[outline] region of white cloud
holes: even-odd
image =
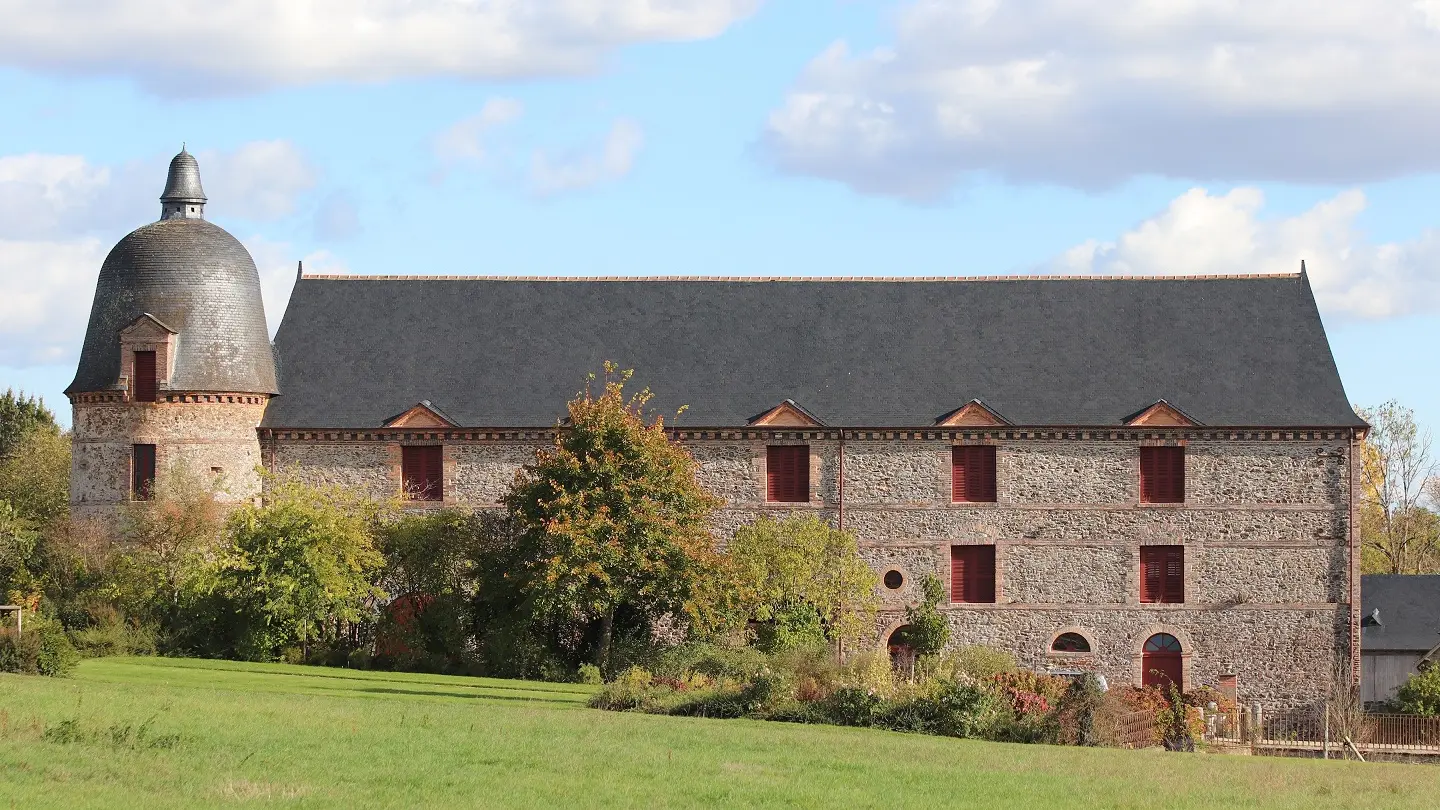
[[[1356,218],[1366,209],[1366,198],[1360,190],[1348,190],[1291,218],[1263,219],[1264,194],[1255,188],[1238,188],[1220,196],[1197,187],[1174,199],[1165,211],[1109,243],[1092,240],[1072,248],[1053,262],[1050,269],[1062,273],[1174,275],[1296,272],[1304,258],[1318,303],[1325,316],[1343,319],[1375,319],[1440,310],[1440,280],[1434,269],[1440,266],[1440,231],[1431,228],[1412,241],[1374,244],[1356,227]]]
[[[532,156],[530,180],[532,191],[542,196],[577,190],[620,179],[629,173],[644,142],[643,132],[637,124],[627,119],[616,120],[603,143],[596,148],[574,150],[557,155],[544,150],[536,150]]]
[[[489,147],[484,138],[494,130],[519,119],[523,113],[523,104],[517,100],[505,98],[488,99],[479,112],[458,121],[436,136],[434,144],[434,154],[444,163],[463,163],[478,165],[484,164],[489,156]]]
[[[254,220],[275,220],[293,213],[297,197],[313,188],[317,181],[317,173],[305,156],[293,143],[286,140],[250,141],[231,151],[203,151],[195,155],[200,164],[202,181],[214,212]]]
[[[95,237],[69,241],[25,241],[0,239],[0,365],[21,367],[73,361],[83,340],[98,273],[108,247]]]
[[[1356,182],[1440,167],[1440,1],[1425,0],[913,0],[898,13],[894,45],[858,55],[839,42],[813,59],[768,123],[762,145],[781,169],[840,180],[864,192],[923,198],[940,196],[971,173],[988,172],[1016,181],[1104,187],[1141,173],[1207,179]]]
[[[762,0],[303,0],[212,0],[203,4],[183,0],[0,0],[0,64],[53,73],[131,77],[166,94],[220,92],[328,81],[379,81],[434,75],[493,78],[584,73],[594,69],[615,49],[641,42],[696,40],[715,36],[754,11]]]
[[[93,164],[83,156],[31,153],[0,157],[0,238],[33,239],[87,234],[132,228],[159,217],[159,196],[164,187],[169,156],[158,155],[111,166]],[[199,152],[202,182],[210,199],[208,214],[271,221],[294,212],[297,198],[315,186],[318,174],[301,151],[290,141],[249,141],[232,150]]]
[[[269,332],[273,336],[279,325],[287,306],[297,275],[297,261],[303,263],[306,274],[349,273],[342,260],[325,250],[314,251],[301,257],[296,257],[289,243],[272,241],[260,236],[253,236],[243,241],[255,262],[259,273],[263,300]]]

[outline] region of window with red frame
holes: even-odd
[[[1184,547],[1179,545],[1140,546],[1140,602],[1145,603],[1184,603]]]
[[[1184,448],[1179,446],[1142,447],[1140,458],[1140,494],[1142,503],[1180,503],[1184,501],[1185,487],[1185,463]]]
[[[809,461],[809,447],[805,445],[787,445],[783,446],[768,446],[767,451],[766,482],[767,486],[767,502],[808,502],[810,498]]]
[[[996,547],[992,545],[952,545],[951,601],[955,603],[994,603],[996,599]]]
[[[995,446],[956,446],[952,448],[952,502],[995,502],[997,498],[996,477],[996,453]]]
[[[442,447],[438,445],[429,446],[402,446],[402,467],[404,495],[407,499],[426,501],[443,501],[443,456]]]

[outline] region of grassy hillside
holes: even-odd
[[[657,717],[585,710],[588,687],[225,662],[149,659],[88,660],[71,681],[0,675],[0,807],[141,808],[250,805],[310,807],[518,806],[674,806],[1200,808],[1434,807],[1440,788],[1440,768],[992,744],[843,728]]]

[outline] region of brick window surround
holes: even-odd
[[[152,499],[154,492],[154,484],[156,476],[156,444],[134,444],[132,448],[131,473],[131,499],[139,501],[146,501]]]
[[[805,503],[810,500],[810,466],[808,445],[773,445],[767,447],[766,468],[766,501],[773,502]]]
[[[996,472],[996,448],[992,445],[971,445],[952,447],[952,502],[997,502]]]
[[[1178,545],[1140,546],[1140,603],[1183,603],[1185,595],[1184,580],[1185,569],[1184,546]]]
[[[1184,446],[1154,446],[1140,448],[1140,502],[1145,503],[1183,503],[1185,494],[1185,465]]]
[[[443,501],[444,494],[443,477],[443,450],[441,445],[402,446],[402,476],[404,497],[409,500],[426,501]]]
[[[996,603],[996,545],[958,545],[951,547],[951,603]]]

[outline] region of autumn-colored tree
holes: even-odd
[[[559,431],[553,447],[543,450],[517,476],[504,502],[513,522],[513,548],[505,556],[514,561],[506,576],[523,599],[523,609],[540,621],[590,627],[595,664],[606,667],[619,611],[653,624],[665,617],[702,629],[715,620],[705,595],[715,591],[708,584],[724,569],[708,528],[708,518],[721,502],[696,483],[696,462],[686,449],[669,438],[662,418],[647,419],[644,409],[651,396],[649,389],[627,396],[623,388],[631,374],[608,362],[597,393],[594,379],[568,406],[568,419]]]
[[[1440,520],[1428,506],[1433,502],[1435,463],[1431,455],[1431,434],[1416,424],[1412,410],[1391,401],[1373,409],[1357,408],[1358,413],[1372,426],[1361,449],[1361,485],[1359,519],[1362,547],[1362,568],[1367,573],[1412,574],[1440,571]]]
[[[852,641],[872,629],[879,602],[876,574],[860,556],[855,535],[839,530],[811,514],[793,513],[779,522],[767,516],[737,530],[726,549],[737,580],[741,600],[747,607],[751,618],[766,627],[773,623],[775,632],[782,637],[764,646],[783,647],[803,642],[809,626],[819,629],[820,639],[836,642]]]
[[[130,502],[122,508],[119,535],[110,568],[106,594],[128,617],[168,625],[175,617],[197,576],[219,552],[226,510],[217,499],[217,482],[207,480],[181,461],[167,466],[156,480],[152,500]]]

